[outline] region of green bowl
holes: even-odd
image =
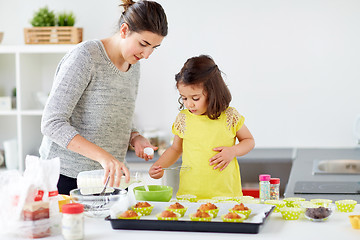
[[[173,189],[171,186],[157,185],[148,185],[149,191],[146,191],[144,186],[139,186],[134,188],[134,192],[135,198],[138,201],[152,201],[165,202],[169,202],[172,197]]]

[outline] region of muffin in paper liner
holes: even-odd
[[[236,214],[240,216],[240,218],[233,219],[224,217],[227,215],[225,214],[224,213],[221,217],[221,218],[223,221],[224,222],[229,222],[238,223],[242,222],[246,219],[245,215],[241,214]]]
[[[197,200],[197,196],[195,195],[187,194],[185,195],[180,195],[176,196],[176,199],[179,200],[187,200],[191,202],[196,202]]]
[[[150,215],[154,207],[152,204],[150,207],[141,207],[135,208],[135,205],[134,205],[130,207],[132,208],[132,210],[138,213],[139,213],[144,216],[145,215]]]
[[[349,218],[351,224],[354,229],[360,229],[360,215],[350,215]]]
[[[354,209],[357,203],[357,201],[353,200],[337,200],[339,201],[335,201],[336,206],[338,211],[343,212],[352,212]]]
[[[194,213],[190,214],[189,213],[190,220],[193,221],[209,222],[210,222],[213,217],[211,214],[210,215],[209,213],[210,217],[202,218],[193,216],[196,214]]]
[[[218,214],[219,210],[220,209],[213,209],[209,210],[205,210],[205,212],[206,212],[213,216],[213,218],[216,218]]]
[[[143,215],[141,213],[137,213],[138,216],[130,217],[123,217],[119,216],[122,214],[118,214],[117,219],[123,219],[132,220],[136,220],[141,219],[139,218]]]
[[[301,201],[305,201],[305,198],[295,197],[288,197],[290,198],[285,198],[282,200],[286,202],[286,206],[289,207],[294,207],[293,204],[293,202]]]
[[[175,212],[174,212],[176,215],[176,217],[163,217],[162,218],[161,213],[156,214],[157,219],[160,220],[173,221],[177,221],[181,216],[179,213]]]
[[[229,212],[233,212],[239,214],[239,215],[241,214],[245,216],[245,219],[247,219],[251,213],[251,209],[247,210],[237,210],[229,209]]]
[[[286,202],[285,202],[281,200],[267,200],[263,203],[271,205],[275,205],[275,207],[273,211],[274,213],[279,212],[280,212],[280,209],[286,206]]]
[[[189,200],[179,199],[172,199],[168,202],[173,202],[186,203],[190,203],[190,201]]]
[[[186,211],[187,211],[188,207],[184,206],[184,208],[174,209],[172,209],[168,207],[166,207],[166,210],[171,211],[177,213],[179,213],[181,216],[182,217],[184,216]]]
[[[282,207],[280,211],[282,215],[283,219],[288,220],[298,220],[300,216],[300,214],[304,211],[300,208],[288,207]]]
[[[332,203],[332,200],[328,199],[310,199],[310,202],[315,203],[315,204],[320,206],[327,207]]]

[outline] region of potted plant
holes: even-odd
[[[65,12],[61,13],[56,16],[55,13],[46,6],[41,8],[35,12],[33,17],[30,22],[33,27],[24,29],[25,44],[76,44],[82,41],[82,28],[78,28],[74,27],[75,21],[75,15],[71,12]]]

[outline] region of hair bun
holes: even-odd
[[[136,3],[132,0],[122,0],[123,4],[118,5],[124,8],[124,12],[126,12],[128,8],[132,6],[132,5]]]

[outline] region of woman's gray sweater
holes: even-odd
[[[130,133],[136,130],[133,125],[133,117],[140,75],[140,63],[133,64],[127,72],[121,72],[110,60],[101,41],[97,40],[91,40],[82,43],[65,55],[59,64],[56,71],[53,86],[43,113],[41,125],[41,130],[44,136],[39,151],[42,159],[51,159],[59,156],[61,163],[61,174],[70,177],[75,178],[80,171],[102,169],[99,163],[67,149],[69,142],[78,134],[109,152],[120,161],[124,161],[129,142]]]

